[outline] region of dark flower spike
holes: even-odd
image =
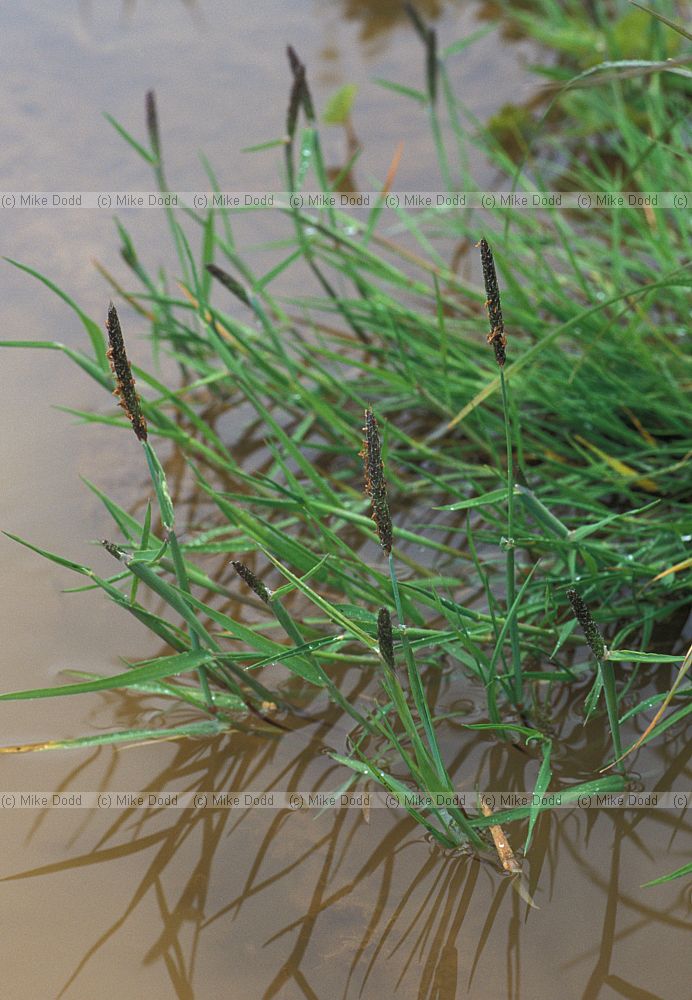
[[[115,307],[111,301],[108,311],[108,317],[106,326],[109,343],[107,354],[116,382],[114,393],[120,400],[120,405],[124,410],[131,422],[136,436],[141,441],[147,441],[147,425],[142,412],[140,399],[136,391],[129,361],[126,354],[120,323]]]
[[[243,285],[227,272],[216,265],[211,263],[206,265],[206,270],[218,281],[242,302],[249,307],[251,304],[246,290]]]
[[[437,38],[435,30],[426,25],[418,10],[413,3],[405,2],[403,6],[417,34],[425,46],[426,52],[426,74],[428,90],[431,101],[435,102],[437,94]]]
[[[481,239],[477,245],[480,249],[482,269],[486,294],[486,304],[490,326],[490,331],[487,342],[493,346],[498,365],[504,366],[506,358],[505,350],[506,344],[499,289],[494,261],[490,247],[485,239]]]
[[[391,670],[395,670],[395,665],[393,645],[393,637],[391,619],[389,612],[386,608],[381,608],[378,613],[377,624],[377,636],[380,653],[385,663]]]
[[[146,121],[147,129],[151,146],[158,159],[160,155],[160,138],[155,94],[152,89],[146,93],[145,103],[146,107]]]
[[[267,587],[256,576],[247,565],[242,562],[234,559],[231,564],[238,575],[248,586],[265,604],[269,603],[271,595]]]
[[[303,98],[303,91],[305,84],[305,70],[302,65],[299,69],[294,71],[294,78],[290,93],[287,112],[286,127],[287,136],[290,143],[294,139],[299,108]]]
[[[102,538],[101,543],[105,550],[115,558],[126,564],[130,561],[130,556],[121,548],[114,543]]]
[[[407,0],[406,1],[403,6],[421,40],[426,43],[428,29],[415,5]]]
[[[435,29],[429,28],[426,37],[426,74],[428,90],[431,102],[434,104],[437,98],[437,73],[438,69],[437,58],[437,35]]]
[[[381,546],[388,556],[391,552],[393,538],[392,525],[387,496],[387,492],[381,453],[381,446],[377,422],[372,411],[369,409],[365,411],[365,437],[361,454],[364,460],[365,490],[372,502],[372,514]]]
[[[606,649],[605,642],[585,602],[576,590],[568,589],[567,594],[574,616],[579,623],[584,633],[587,642],[597,660],[602,661],[606,655]]]
[[[297,76],[302,70],[304,73],[305,68],[294,49],[291,45],[287,45],[287,54],[291,70],[294,76]]]
[[[307,82],[306,68],[297,55],[293,47],[289,45],[287,51],[290,67],[294,77],[294,87],[297,87],[296,100],[300,99],[307,119],[313,124],[315,120],[314,106]],[[289,102],[289,112],[290,110],[291,102]],[[289,135],[292,134],[289,128]]]

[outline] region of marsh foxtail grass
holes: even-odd
[[[146,121],[147,132],[152,149],[158,160],[160,157],[161,147],[158,117],[155,94],[152,89],[146,93],[145,101]]]
[[[504,372],[506,340],[499,288],[493,255],[489,245],[484,238],[479,243],[483,276],[486,294],[486,304],[490,326],[488,341],[493,347],[500,374],[506,446],[507,518],[507,537],[505,541],[506,559],[506,599],[508,614],[512,616],[510,623],[510,641],[512,653],[514,700],[519,705],[523,698],[523,676],[517,617],[517,610],[514,606],[516,595],[515,575],[514,526],[514,481],[512,435],[507,389]]]
[[[269,604],[271,595],[268,589],[264,584],[252,571],[247,565],[238,560],[232,560],[231,564],[237,574],[264,604]]]
[[[624,770],[624,766],[619,762],[622,755],[617,693],[613,663],[609,661],[605,641],[586,603],[576,589],[571,588],[566,592],[574,615],[582,629],[587,642],[597,662],[597,667],[603,686],[617,770]]]
[[[505,348],[506,342],[500,296],[493,254],[487,241],[483,238],[479,242],[482,270],[486,295],[486,305],[490,326],[490,331],[487,342],[493,346],[497,363],[502,369],[506,360]]]
[[[381,445],[377,421],[371,409],[366,409],[365,414],[364,439],[361,454],[363,458],[364,469],[365,491],[371,500],[372,514],[380,544],[385,554],[390,555],[393,541],[393,532],[381,451]]]
[[[142,442],[146,442],[148,437],[146,421],[142,412],[141,402],[135,388],[135,384],[130,365],[126,352],[119,319],[115,306],[111,301],[108,310],[108,315],[106,327],[109,343],[107,354],[116,382],[114,393],[120,400],[120,404],[131,422],[136,437]]]
[[[140,399],[136,391],[130,363],[126,351],[121,327],[116,307],[110,302],[106,327],[109,341],[108,355],[116,382],[114,393],[120,398],[120,403],[131,422],[136,437],[143,445],[152,481],[157,497],[166,539],[170,549],[178,585],[184,593],[191,594],[187,571],[174,528],[174,511],[163,467],[148,439],[147,425],[142,410]],[[207,708],[210,712],[214,712],[213,701],[205,668],[201,666],[197,669]],[[103,541],[104,547],[119,559],[123,560],[123,553],[110,543]],[[191,630],[190,639],[193,651],[201,649],[198,635]]]
[[[393,671],[395,667],[392,626],[390,612],[385,608],[381,608],[378,613],[377,624],[377,632],[379,651],[386,665]]]
[[[574,614],[596,659],[602,661],[607,653],[604,639],[594,620],[590,610],[579,593],[573,587],[567,590],[567,596]]]

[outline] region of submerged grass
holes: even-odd
[[[585,722],[606,713],[616,763],[638,745],[632,723],[655,705],[680,703],[646,738],[689,720],[691,693],[666,679],[683,657],[678,639],[689,602],[690,490],[689,354],[685,349],[690,283],[690,232],[682,211],[637,202],[586,214],[559,210],[547,202],[540,214],[497,205],[483,214],[445,209],[413,214],[399,207],[397,225],[386,227],[382,201],[364,219],[332,207],[316,212],[285,206],[267,271],[257,275],[235,242],[233,211],[220,204],[205,212],[165,210],[180,269],[176,286],[150,273],[121,222],[122,256],[138,287],[112,286],[150,324],[153,347],[178,363],[183,382],[173,390],[144,368],[134,369],[144,397],[137,396],[116,309],[108,311],[109,350],[99,326],[47,278],[25,267],[76,311],[90,339],[90,353],[57,342],[5,341],[6,346],[60,350],[108,390],[110,358],[126,418],[80,412],[82,420],[132,427],[143,446],[159,513],[141,521],[93,486],[123,538],[104,544],[121,568],[108,578],[56,554],[22,543],[83,577],[162,639],[164,654],[115,676],[2,696],[7,701],[127,687],[172,697],[213,715],[213,732],[235,724],[242,709],[266,718],[275,706],[291,713],[292,701],[271,679],[277,663],[327,695],[354,723],[347,744],[332,756],[355,773],[386,788],[440,844],[486,849],[486,831],[525,818],[527,850],[541,806],[492,814],[459,810],[438,733],[442,717],[430,690],[443,665],[486,698],[488,735],[538,748],[536,793],[552,785],[551,754],[560,737],[546,722],[546,708],[568,684],[583,692]],[[388,82],[389,88],[428,112],[443,181],[451,192],[478,188],[467,167],[466,150],[475,144],[514,191],[690,191],[691,161],[683,124],[688,73],[667,63],[671,31],[650,20],[646,59],[624,65],[622,39],[598,10],[587,24],[604,58],[584,76],[583,49],[565,44],[588,14],[565,4],[561,56],[546,73],[557,84],[522,134],[523,164],[507,151],[497,128],[481,128],[451,89],[450,67],[469,39],[440,50],[435,34],[408,5],[424,47],[425,92]],[[330,189],[306,67],[289,48],[291,76],[283,166],[289,190]],[[266,440],[270,458],[259,471],[245,467],[205,414],[210,397],[218,408],[249,404]],[[174,502],[152,440],[176,446],[207,505],[208,521],[177,537]],[[167,191],[155,98],[146,102],[148,150],[117,124],[121,136],[152,166],[158,190]],[[197,561],[219,555],[260,602],[249,625],[228,602],[239,580],[205,572]],[[336,677],[342,664],[370,672],[375,701],[346,698]],[[469,256],[473,280],[463,280],[437,247],[437,237],[454,238],[464,258],[480,237],[480,262]],[[563,800],[625,786],[624,772],[563,788]],[[316,281],[301,294],[275,295],[272,288],[303,264]],[[358,451],[364,411],[366,496],[359,489]],[[483,344],[481,270],[494,358]],[[520,7],[511,14],[537,38],[544,29]],[[111,735],[112,743],[153,738],[149,731]],[[411,804],[411,790],[430,796],[430,805]],[[585,659],[578,621],[597,664]],[[208,732],[195,720],[180,735]],[[543,17],[556,19],[559,8],[546,2]],[[37,747],[85,745],[88,738]],[[162,602],[155,614],[141,592]]]

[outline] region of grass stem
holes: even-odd
[[[506,445],[507,485],[507,529],[506,550],[506,600],[508,611],[514,605],[516,588],[515,581],[514,503],[514,482],[512,432],[506,382],[504,375],[504,368],[500,366],[500,375]],[[521,704],[523,697],[523,682],[519,632],[516,613],[510,623],[510,640],[512,656],[514,684],[514,700],[517,705]]]

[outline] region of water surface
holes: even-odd
[[[679,997],[689,982],[684,962],[689,900],[682,881],[644,892],[639,884],[683,863],[682,826],[673,813],[573,812],[541,819],[528,876],[539,909],[529,909],[494,866],[432,846],[402,813],[242,811],[72,811],[4,810],[4,932],[1,948],[5,994],[17,1000],[39,997],[152,997],[407,998],[499,997]],[[376,75],[421,87],[424,67],[419,44],[395,2],[199,2],[75,3],[52,7],[24,0],[1,13],[4,62],[0,167],[3,190],[144,190],[150,174],[101,116],[106,110],[143,139],[143,93],[157,91],[170,183],[184,191],[204,184],[198,151],[205,150],[225,189],[275,188],[281,161],[275,152],[250,156],[241,148],[282,134],[288,82],[284,45],[294,43],[307,65],[318,105],[343,82],[360,83],[353,121],[363,148],[359,179],[383,178],[399,141],[406,143],[398,179],[402,188],[437,187],[438,175],[425,118],[371,82]],[[51,406],[108,409],[104,394],[57,354],[4,351],[2,357],[2,528],[109,572],[109,557],[89,543],[109,530],[110,519],[78,478],[84,474],[125,506],[142,504],[144,478],[132,473],[140,454],[132,436],[80,424]],[[4,791],[337,789],[346,776],[319,749],[344,746],[344,721],[320,703],[305,704],[314,721],[294,720],[294,733],[233,734],[214,741],[127,749],[3,757]],[[94,594],[64,595],[79,580],[6,539],[2,543],[2,689],[52,684],[65,668],[111,673],[123,655],[134,660],[159,652],[147,633]],[[92,317],[103,316],[109,291],[91,263],[95,258],[123,275],[109,212],[4,212],[1,253],[37,268],[70,293]],[[161,701],[113,694],[1,707],[4,745],[160,722]],[[536,84],[522,63],[537,52],[525,43],[502,44],[495,30],[455,62],[455,86],[481,120],[507,102],[529,99]],[[7,266],[1,268],[3,339],[56,339],[82,347],[85,334],[66,306],[26,275]],[[531,788],[539,761],[448,724],[442,739],[459,787]],[[647,787],[665,770],[667,787],[689,786],[689,755],[675,735],[637,760]],[[125,217],[140,253],[153,263],[172,263],[161,220],[135,211]],[[421,4],[449,41],[481,26],[476,4]],[[604,754],[597,726],[586,736],[567,702],[558,718],[576,760],[590,751],[594,770]],[[481,719],[482,694],[447,676],[440,681],[440,705],[460,705]],[[326,138],[329,162],[343,163],[345,135],[337,128]],[[556,780],[583,780],[566,751],[555,766]],[[354,670],[343,677],[345,691],[364,686]],[[163,717],[168,725],[188,719],[179,707]],[[478,178],[492,178],[482,162],[473,161]]]

